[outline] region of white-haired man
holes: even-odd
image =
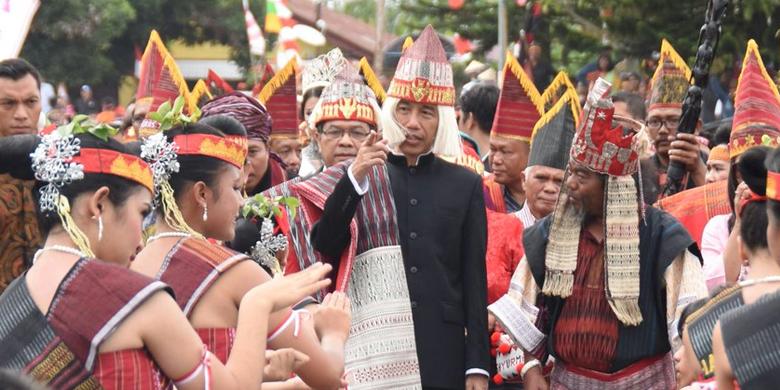
[[[301,184],[304,213],[322,213],[311,233],[311,243],[324,259],[337,265],[336,288],[346,290],[352,302],[353,321],[346,361],[351,375],[350,388],[393,388],[486,389],[489,361],[487,329],[485,256],[487,233],[481,178],[467,169],[447,162],[437,156],[458,156],[462,151],[454,109],[455,94],[451,69],[436,32],[429,26],[402,56],[382,109],[381,118],[384,140],[375,132],[363,143],[352,165],[340,164]]]

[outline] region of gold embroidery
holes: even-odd
[[[45,356],[40,363],[36,364],[29,372],[29,375],[39,381],[46,383],[50,381],[61,371],[71,363],[75,358],[71,351],[61,342]]]
[[[124,177],[139,182],[151,190],[154,188],[153,179],[150,168],[141,166],[138,160],[133,160],[129,165],[123,156],[120,155],[115,158],[110,167],[110,173],[119,176]]]
[[[351,119],[357,109],[357,104],[354,98],[344,98],[340,100],[339,109],[343,115],[344,119]]]

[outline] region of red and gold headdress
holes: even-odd
[[[431,25],[428,25],[410,47],[402,52],[394,77],[387,92],[388,96],[417,103],[450,106],[454,106],[456,97],[452,69],[444,49],[437,34]]]
[[[149,112],[155,112],[165,101],[173,103],[178,96],[184,96],[189,102],[189,90],[186,82],[182,76],[178,66],[172,56],[168,51],[157,32],[153,29],[140,63],[139,84],[136,96],[136,105],[149,105]]]
[[[271,133],[271,139],[276,138],[298,138],[300,134],[299,127],[299,122],[297,114],[297,101],[296,82],[297,62],[294,56],[286,65],[275,74],[273,78],[267,82],[258,95],[258,100],[265,105],[272,118],[273,122]]]
[[[351,64],[345,63],[341,70],[324,90],[311,116],[311,124],[316,127],[320,123],[335,120],[358,121],[364,122],[375,129],[378,122],[378,105],[374,95]]]
[[[193,112],[196,107],[201,107],[207,102],[212,99],[212,95],[205,81],[201,79],[199,79],[193,88],[192,92],[190,94],[189,108],[189,112]]]
[[[187,134],[174,137],[173,141],[178,147],[178,155],[197,155],[215,158],[231,164],[238,168],[242,168],[247,154],[240,144],[228,138],[205,134]]]
[[[657,67],[651,81],[651,90],[648,107],[648,110],[667,107],[680,108],[690,85],[691,71],[685,61],[677,52],[667,40],[663,38],[661,46],[660,55]]]
[[[755,40],[750,40],[748,43],[735,95],[735,110],[729,144],[729,157],[733,159],[752,147],[763,145],[773,147],[780,145],[780,94],[775,84],[768,74],[764,65]]]
[[[211,95],[216,96],[220,96],[234,92],[233,87],[223,79],[213,70],[209,68],[207,76],[207,82]]]
[[[490,136],[497,136],[530,143],[534,126],[543,114],[543,106],[540,95],[532,80],[528,77],[515,57],[508,52],[503,71],[503,83]]]

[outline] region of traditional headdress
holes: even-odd
[[[720,161],[729,162],[730,160],[729,154],[728,145],[724,144],[721,144],[716,146],[711,149],[708,157],[708,161]]]
[[[432,26],[428,25],[414,42],[403,51],[394,76],[387,93],[387,97],[382,106],[381,120],[384,137],[391,146],[401,144],[407,135],[395,118],[395,110],[400,100],[422,104],[437,105],[439,122],[432,152],[440,156],[458,157],[463,153],[454,106],[456,96],[454,86],[452,69],[448,61],[446,53],[437,34]]]
[[[763,145],[773,147],[780,145],[780,94],[777,87],[767,73],[755,41],[751,39],[748,43],[735,95],[735,110],[729,144],[729,150],[730,158],[735,158],[751,147]]]
[[[88,256],[94,257],[88,238],[75,223],[70,214],[70,202],[60,192],[62,188],[84,178],[85,173],[114,175],[141,184],[152,192],[154,187],[150,166],[137,156],[101,148],[82,148],[79,139],[74,135],[88,133],[107,142],[109,137],[117,134],[116,130],[104,124],[100,125],[88,124],[86,116],[75,116],[72,122],[42,137],[41,142],[30,156],[36,180],[48,183],[40,189],[40,213],[57,212],[64,229],[82,252]]]
[[[530,143],[534,126],[539,120],[544,112],[540,94],[515,57],[508,52],[503,70],[503,82],[491,131],[491,136],[497,136]]]
[[[184,96],[186,103],[190,101],[188,86],[182,75],[176,62],[163,43],[158,33],[153,29],[140,63],[139,83],[136,98],[136,106],[149,106],[148,112],[154,112],[165,102],[173,103],[177,97]],[[145,137],[158,131],[154,122],[146,121],[139,130],[139,136]]]
[[[571,159],[594,172],[606,175],[604,216],[605,226],[605,274],[607,299],[618,320],[625,325],[637,325],[643,320],[639,305],[639,230],[641,201],[632,175],[638,168],[637,133],[643,131],[642,125],[632,119],[613,117],[614,108],[607,96],[612,85],[599,77],[590,93],[584,111],[584,116],[571,149]],[[568,194],[563,186],[553,217],[547,249],[546,270],[543,292],[548,295],[553,295],[565,298],[571,295],[574,280],[582,221],[567,201]]]
[[[387,96],[386,92],[380,81],[373,70],[368,61],[366,57],[362,57],[359,63],[359,73],[363,78],[365,82],[375,95],[378,102],[381,106]]]
[[[297,111],[296,74],[297,62],[294,56],[283,68],[279,70],[269,82],[263,87],[258,96],[258,100],[265,105],[273,120],[273,125],[270,138],[293,138],[297,139],[300,135]]]
[[[375,96],[351,64],[347,63],[342,66],[341,70],[324,90],[310,117],[310,123],[313,129],[319,124],[328,121],[336,120],[359,121],[367,123],[370,127],[377,128],[379,109]]]
[[[209,68],[207,78],[207,83],[210,90],[211,95],[215,96],[219,96],[231,93],[235,91],[232,86],[223,79],[213,70]]]
[[[690,85],[691,71],[684,60],[676,51],[667,40],[663,39],[658,64],[651,81],[651,90],[648,107],[648,110],[667,107],[680,108]]]
[[[574,88],[568,88],[560,98],[541,118],[534,126],[529,157],[527,166],[540,165],[563,170],[567,169],[571,147],[576,130],[579,124],[579,98]]]
[[[267,142],[270,136],[272,125],[272,119],[263,105],[256,99],[239,92],[232,92],[232,93],[217,97],[203,106],[202,111],[202,117],[207,117],[217,115],[228,115],[239,121],[246,129],[248,139],[254,139]]]
[[[301,75],[302,95],[304,95],[310,90],[319,87],[327,87],[335,76],[347,62],[339,48],[335,48],[330,51],[309,61],[304,67]]]
[[[576,96],[576,89],[565,71],[560,71],[545,90],[541,93],[541,100],[544,112],[546,112],[550,110],[568,90],[573,90]],[[580,109],[579,103],[576,107],[575,117],[579,119]]]
[[[165,222],[174,229],[195,235],[199,235],[186,223],[176,203],[172,188],[169,182],[171,175],[179,171],[178,155],[195,155],[215,158],[235,166],[240,169],[243,165],[246,157],[246,149],[241,146],[239,142],[223,137],[207,134],[181,134],[174,137],[172,141],[168,141],[164,132],[177,125],[184,125],[193,123],[199,118],[186,116],[182,111],[183,103],[183,98],[178,98],[172,109],[164,105],[156,112],[149,115],[154,119],[162,124],[160,132],[147,138],[141,146],[141,157],[148,162],[154,175],[155,193],[159,196],[159,200],[162,205]]]
[[[192,92],[190,93],[189,110],[192,113],[196,107],[201,107],[207,102],[213,98],[213,97],[205,81],[201,79],[199,79],[193,88]]]
[[[437,34],[432,26],[428,25],[410,47],[404,51],[399,61],[395,74],[388,91],[388,96],[413,102],[426,104],[454,106],[456,95],[453,80],[453,73],[446,54]]]

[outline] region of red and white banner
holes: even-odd
[[[39,0],[0,0],[0,60],[17,57],[21,51],[33,18],[40,4]]]
[[[250,53],[259,56],[264,56],[266,43],[261,30],[256,20],[248,7],[248,1],[244,0],[243,5],[245,16],[245,21],[247,34],[250,47]]]

